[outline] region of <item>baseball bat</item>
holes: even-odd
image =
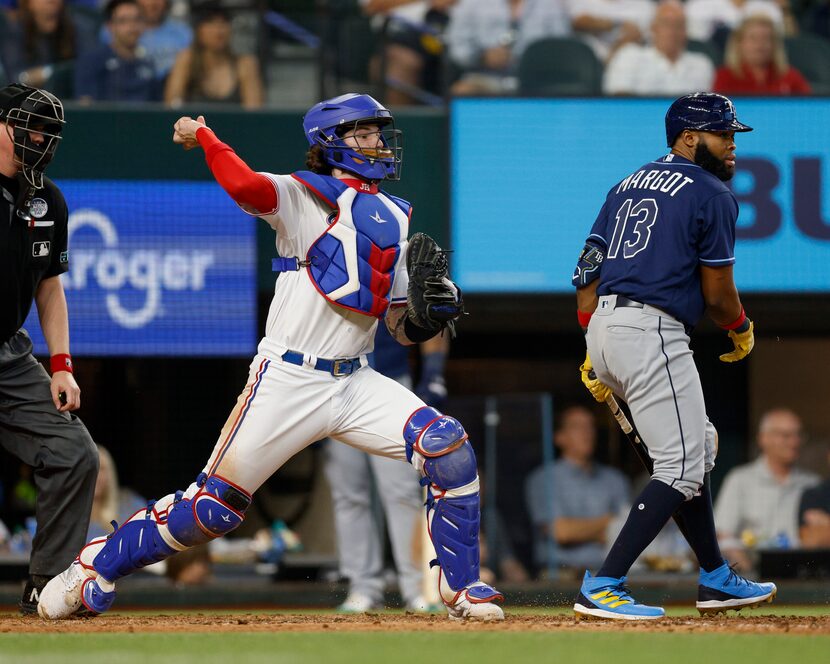
[[[647,449],[635,427],[625,414],[613,393],[609,393],[605,401],[611,412],[634,449],[635,452],[649,474],[653,475],[653,462],[648,453]],[[690,541],[687,531],[685,521],[675,513],[672,517],[686,540]]]

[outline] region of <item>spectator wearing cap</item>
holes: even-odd
[[[820,484],[804,492],[801,499],[799,509],[799,530],[801,545],[805,548],[821,548],[830,549],[830,479],[824,479]],[[827,458],[830,463],[830,451]]]
[[[105,21],[112,36],[111,44],[101,44],[78,61],[75,73],[75,95],[82,102],[99,101],[149,102],[161,100],[160,88],[152,61],[145,57],[138,44],[144,25],[142,14],[136,0],[110,0],[104,10]]]
[[[799,71],[790,65],[787,58],[781,31],[769,17],[758,14],[745,19],[731,34],[727,43],[724,66],[718,69],[713,87],[716,92],[733,95],[807,95],[811,93],[810,85]]]
[[[663,0],[658,5],[651,27],[652,40],[650,46],[630,43],[620,48],[608,63],[603,80],[603,90],[607,95],[665,95],[678,96],[700,90],[710,90],[714,76],[714,65],[706,55],[687,52],[686,22],[683,6],[678,0]]]

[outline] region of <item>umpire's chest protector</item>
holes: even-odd
[[[387,311],[398,261],[405,260],[403,253],[407,237],[411,205],[407,202],[374,189],[374,193],[360,191],[336,178],[304,171],[292,174],[294,178],[335,212],[326,230],[311,244],[304,261],[307,273],[318,292],[330,303],[363,314],[379,318]]]

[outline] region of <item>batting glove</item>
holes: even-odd
[[[597,377],[593,369],[591,359],[586,351],[586,359],[580,367],[581,379],[586,388],[589,390],[596,401],[601,403],[605,401],[612,393],[611,389],[602,383]]]
[[[730,363],[738,361],[746,357],[752,350],[754,346],[754,323],[750,320],[748,329],[742,332],[738,332],[731,330],[727,333],[734,345],[734,351],[720,355],[719,359],[724,362]]]

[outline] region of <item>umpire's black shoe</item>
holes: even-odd
[[[40,593],[52,577],[48,576],[34,575],[30,575],[25,585],[19,606],[21,615],[37,615],[37,610]]]

